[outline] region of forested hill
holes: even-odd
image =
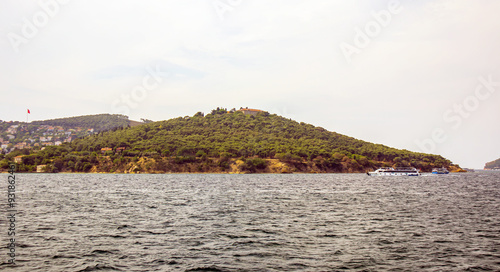
[[[15,152],[25,154],[32,153],[46,146],[60,145],[65,142],[70,142],[78,138],[82,138],[103,131],[132,126],[141,125],[150,120],[144,120],[144,123],[129,120],[127,116],[121,115],[99,114],[97,115],[92,115],[64,118],[40,121],[34,121],[30,123],[15,121],[0,121],[0,141],[1,145],[0,152],[0,159],[3,159],[2,154],[8,154]]]
[[[484,168],[487,169],[500,169],[500,159],[487,163],[486,164]]]
[[[73,128],[77,127],[88,128],[93,128],[97,132],[109,130],[119,127],[126,127],[129,125],[129,121],[128,117],[124,115],[114,114],[98,114],[96,115],[89,115],[73,117],[53,119],[49,120],[39,121],[34,121],[29,124],[34,125],[38,125],[59,126],[65,128]]]
[[[33,170],[36,165],[47,164],[49,171],[108,172],[262,172],[363,172],[383,166],[413,166],[428,172],[434,167],[447,167],[451,169],[460,169],[448,160],[440,156],[400,150],[359,140],[307,124],[264,112],[254,115],[246,115],[240,112],[229,113],[222,109],[206,115],[200,112],[191,117],[183,117],[131,127],[102,132],[56,147],[48,147],[44,150],[22,159],[27,170]]]

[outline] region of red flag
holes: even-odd
[[[30,114],[30,110],[28,109],[27,108],[27,113]]]

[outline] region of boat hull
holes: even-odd
[[[432,170],[432,174],[449,174],[449,171],[445,168],[436,168]]]
[[[370,176],[420,176],[420,173],[392,173],[382,172],[384,173],[376,172],[368,172],[370,173],[366,173]]]
[[[413,168],[380,168],[375,171],[366,173],[370,176],[419,176],[421,175],[419,171],[417,169]]]

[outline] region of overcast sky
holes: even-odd
[[[500,158],[500,21],[500,1],[490,0],[383,1],[283,0],[220,0],[134,1],[54,0],[32,1],[2,0],[0,4],[0,88],[3,101],[0,110],[0,119],[26,121],[26,109],[31,110],[30,121],[102,113],[122,113],[134,120],[145,118],[157,121],[209,111],[219,106],[230,108],[248,107],[260,109],[360,139],[393,147],[441,155],[464,167],[482,168],[484,163]]]

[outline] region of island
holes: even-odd
[[[500,159],[497,159],[497,160],[490,162],[486,163],[484,169],[485,170],[500,170]]]
[[[452,171],[461,171],[461,168],[442,156],[401,150],[353,138],[312,125],[296,121],[261,110],[245,108],[228,110],[220,106],[207,114],[198,112],[192,116],[187,116],[161,121],[130,122],[126,116],[105,115],[109,123],[104,129],[101,122],[84,121],[93,117],[51,120],[50,124],[44,123],[19,123],[16,128],[25,138],[34,135],[35,125],[53,126],[58,124],[66,134],[70,123],[78,119],[78,125],[87,129],[85,134],[66,141],[62,141],[57,145],[40,145],[29,148],[14,148],[7,154],[2,154],[0,158],[0,170],[7,169],[9,162],[16,161],[20,172],[46,172],[51,173],[64,172],[107,173],[364,173],[382,167],[414,167],[424,172],[437,168],[445,167]],[[89,126],[99,124],[101,128],[91,130],[82,125],[84,122]],[[54,136],[45,131],[44,138]]]

